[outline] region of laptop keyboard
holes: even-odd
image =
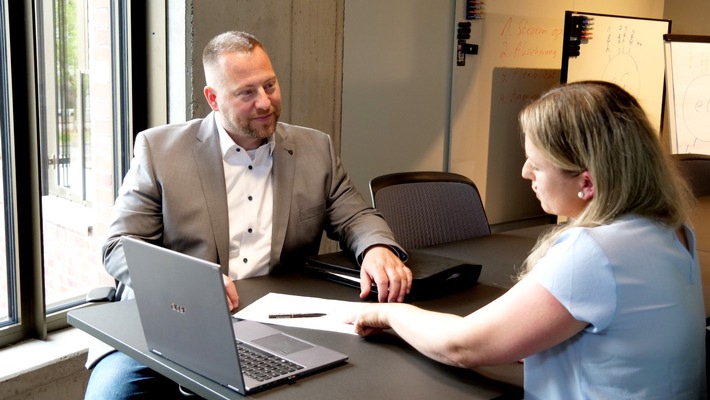
[[[242,342],[237,341],[238,352],[243,374],[261,382],[283,375],[295,372],[304,368],[303,366],[297,364],[275,355],[260,351],[254,348],[248,347]]]

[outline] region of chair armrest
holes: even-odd
[[[115,287],[107,286],[105,287],[98,287],[91,290],[87,293],[86,298],[86,302],[113,302],[115,299],[115,294],[116,290]]]

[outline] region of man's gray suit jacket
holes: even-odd
[[[213,112],[205,118],[149,129],[137,135],[134,147],[134,157],[122,185],[113,210],[114,214],[103,249],[104,264],[107,271],[119,281],[119,286],[131,285],[120,240],[121,235],[128,235],[219,264],[226,274],[229,263],[229,232],[226,189],[218,130]],[[396,248],[402,258],[406,257],[381,215],[368,204],[354,186],[344,170],[328,135],[316,130],[278,122],[273,153],[273,230],[270,263],[271,271],[300,265],[307,255],[317,254],[323,232],[361,259],[364,250],[375,244],[384,244]],[[132,297],[131,290],[118,290],[122,298]]]

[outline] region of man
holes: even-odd
[[[381,215],[366,203],[346,174],[327,134],[314,130],[278,122],[281,109],[280,87],[270,60],[261,43],[251,35],[241,32],[226,32],[210,40],[203,53],[206,84],[204,94],[213,111],[206,118],[149,129],[136,137],[134,157],[114,207],[114,217],[103,248],[105,269],[119,281],[118,293],[121,299],[131,298],[130,281],[120,240],[121,236],[128,235],[220,264],[230,307],[235,309],[240,302],[234,280],[261,275],[301,265],[307,255],[317,254],[324,229],[329,237],[339,240],[342,248],[352,252],[361,264],[361,298],[368,297],[371,283],[378,285],[379,301],[401,302],[411,288],[412,273],[402,262],[406,257]],[[114,352],[94,366],[86,397],[117,397],[142,392],[178,393],[175,385],[122,354]]]

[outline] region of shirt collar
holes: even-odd
[[[238,147],[243,149],[242,147],[236,144],[226,131],[217,118],[215,118],[215,123],[217,127],[219,136],[221,150],[223,159],[229,151],[233,149]],[[269,152],[269,156],[272,156],[275,145],[274,133],[267,138],[267,142],[265,145],[269,146],[268,150]]]

